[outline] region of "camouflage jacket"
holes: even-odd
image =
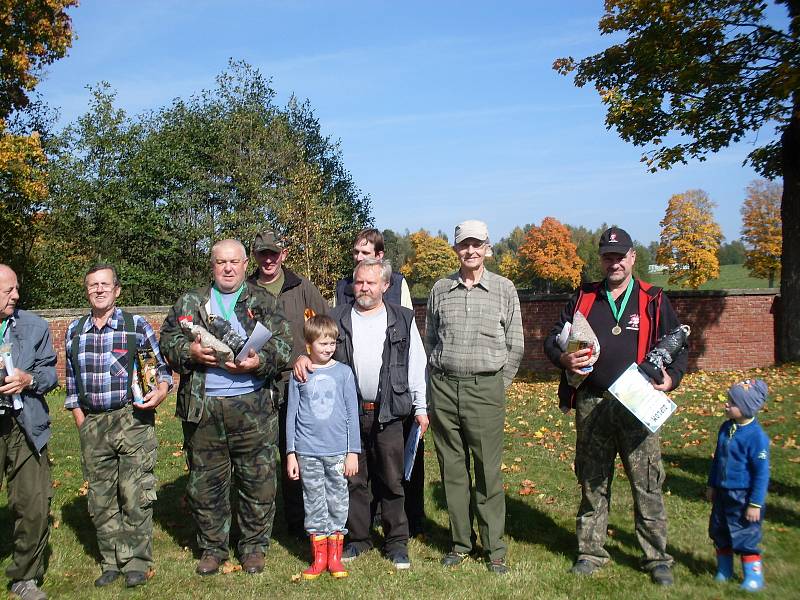
[[[170,366],[180,377],[176,407],[176,416],[187,422],[199,422],[203,414],[205,402],[205,367],[197,364],[191,358],[189,347],[192,341],[180,326],[179,319],[190,315],[193,322],[208,329],[208,315],[206,306],[210,299],[211,288],[207,286],[184,293],[171,309],[161,328],[160,337],[161,350]],[[272,336],[259,353],[260,365],[252,375],[265,379],[267,386],[278,376],[290,358],[292,347],[292,334],[289,322],[282,313],[275,298],[265,290],[248,282],[237,302],[233,312],[249,336],[255,327],[256,322],[260,322],[272,332]]]

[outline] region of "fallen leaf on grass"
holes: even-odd
[[[145,574],[147,579],[151,579],[155,576],[156,572],[154,568],[150,568]]]
[[[53,480],[51,484],[51,487],[55,489],[56,488],[60,487],[61,483],[59,480]]]
[[[220,569],[223,574],[228,574],[242,570],[242,566],[233,564],[227,560]]]
[[[173,458],[174,457],[179,457],[183,456],[183,451],[179,450],[172,453]]]
[[[531,487],[522,487],[519,491],[519,495],[522,496],[526,496],[530,495],[535,492],[535,489]]]
[[[88,493],[89,487],[89,483],[88,481],[84,481],[77,493],[77,495],[82,496],[86,496]]]
[[[295,574],[291,576],[291,582],[296,583],[300,582],[301,578],[301,574]]]
[[[60,526],[60,520],[54,520],[53,523],[52,527],[57,530]]]

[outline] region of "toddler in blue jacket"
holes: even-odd
[[[716,547],[717,561],[716,581],[726,581],[733,576],[733,553],[741,555],[744,578],[741,588],[748,591],[757,591],[763,588],[764,582],[762,561],[759,546],[762,536],[761,526],[769,478],[769,439],[755,416],[767,399],[767,385],[763,380],[747,380],[734,385],[729,389],[725,412],[728,419],[720,428],[715,452],[708,480],[708,497],[713,504],[709,525],[709,534]]]

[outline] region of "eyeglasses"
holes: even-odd
[[[95,293],[101,291],[108,291],[113,289],[117,286],[113,283],[97,282],[88,285],[87,290],[91,293]]]

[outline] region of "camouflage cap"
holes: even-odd
[[[285,242],[278,233],[273,230],[269,230],[258,233],[255,237],[251,249],[253,253],[268,251],[281,252],[286,246]]]

